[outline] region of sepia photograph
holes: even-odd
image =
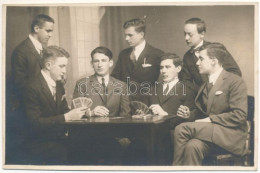
[[[76,3],[31,3],[26,4],[2,3],[2,104],[2,149],[2,168],[8,170],[133,170],[169,171],[180,170],[257,170],[258,163],[257,150],[258,119],[257,115],[258,77],[258,2],[207,3],[197,2],[158,2]]]

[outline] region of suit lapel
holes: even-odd
[[[218,91],[223,84],[224,82],[226,72],[223,70],[220,74],[218,78],[208,94],[208,97],[207,110],[208,115],[210,112],[211,107],[214,100],[216,91]]]
[[[110,75],[108,84],[107,89],[107,105],[109,102],[109,100],[114,93],[113,94],[114,86],[113,85],[115,81],[114,80]]]
[[[105,101],[103,93],[102,86],[98,81],[95,75],[91,75],[89,79],[90,79],[90,84],[91,88],[94,87],[94,89],[99,96],[101,97],[103,104],[105,104]],[[92,91],[91,89],[90,91]],[[98,84],[100,85],[97,85]]]
[[[39,54],[33,44],[31,40],[29,39],[31,38],[27,38],[26,43],[28,48],[33,54],[37,60],[38,63],[41,68],[43,68],[41,63],[40,60],[41,58]]]
[[[201,101],[200,103],[199,98],[202,98],[202,95],[205,94],[206,94],[205,91],[206,83],[204,83],[200,88],[197,95],[195,99],[195,105],[199,108],[201,112],[206,113],[203,109],[201,105]]]
[[[41,73],[40,76],[40,80],[42,88],[42,92],[44,93],[43,95],[45,96],[48,101],[54,112],[56,112],[56,104],[54,100],[53,96],[49,88],[47,83]]]
[[[131,53],[133,50],[133,48],[129,48],[126,56],[128,57],[126,58],[128,71],[130,71],[132,73],[134,69],[134,64],[131,59],[130,57]]]
[[[62,84],[60,82],[56,82],[56,103],[58,112],[60,112],[61,101],[62,95]]]
[[[137,61],[136,66],[141,66],[144,62],[144,58],[148,59],[146,58],[148,57],[144,57],[147,55],[147,51],[148,47],[149,47],[147,43],[146,43],[145,47],[139,56]]]

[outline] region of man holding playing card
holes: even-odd
[[[195,91],[187,86],[185,82],[179,80],[178,75],[182,68],[182,59],[177,55],[173,53],[166,53],[161,56],[160,63],[160,73],[163,81],[158,81],[156,85],[152,89],[152,94],[149,98],[150,111],[154,114],[162,116],[171,115],[176,115],[178,109],[180,105],[184,105],[188,107],[191,111],[195,106],[194,102],[195,96]],[[175,128],[175,126],[186,120],[186,119],[177,116],[172,119],[172,127]]]
[[[83,101],[82,97],[85,97],[91,99],[93,103],[91,104],[90,111],[88,111],[89,116],[106,116],[113,117],[122,116],[126,116],[130,114],[129,99],[126,90],[126,84],[121,81],[116,79],[109,75],[109,69],[113,66],[112,53],[108,48],[104,47],[97,47],[91,52],[92,62],[93,67],[95,72],[95,74],[91,76],[83,78],[77,81],[74,91],[73,98],[73,102],[74,104],[77,98],[80,98],[83,104],[88,104],[90,100]],[[76,105],[72,105],[75,107]]]
[[[95,74],[88,77],[83,78],[77,81],[74,91],[73,98],[73,107],[80,106],[80,103],[89,107],[89,111],[86,112],[87,116],[97,116],[112,119],[126,116],[130,114],[129,99],[126,90],[126,84],[123,82],[116,79],[109,75],[109,69],[113,66],[112,53],[108,48],[104,47],[97,47],[91,52],[92,62]],[[129,139],[125,138],[115,138],[106,134],[102,135],[92,136],[90,140],[86,140],[86,142],[79,141],[75,146],[84,146],[85,150],[76,151],[79,162],[83,162],[83,164],[95,164],[100,162],[104,164],[117,164],[121,159],[122,151],[121,147],[128,146],[130,143]],[[75,151],[76,150],[82,147],[75,147]],[[106,147],[103,146],[105,142]],[[85,157],[90,156],[87,158]]]
[[[61,82],[61,81],[66,73],[66,68],[68,61],[69,54],[63,49],[57,46],[50,46],[43,50],[43,56],[42,61],[43,67],[40,73],[29,82],[24,91],[24,99],[25,109],[30,127],[30,137],[23,149],[29,154],[29,164],[67,164],[67,150],[64,139],[66,138],[66,130],[61,124],[66,121],[82,119],[80,118],[85,115],[86,107],[76,108],[78,109],[69,110],[65,96],[65,91]]]

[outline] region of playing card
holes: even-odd
[[[148,114],[149,112],[149,107],[145,104],[141,102],[137,101],[133,101],[131,102],[131,106],[133,109],[135,113],[138,109],[139,110],[143,112],[143,114]]]
[[[90,108],[92,106],[93,102],[90,98],[85,98],[85,103],[86,107]]]
[[[77,98],[72,100],[74,108],[78,108],[83,107],[82,103],[80,98]]]

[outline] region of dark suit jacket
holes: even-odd
[[[163,95],[163,87],[162,83],[160,83],[151,89],[152,93],[152,94],[149,98],[149,106],[153,104],[159,104],[162,108],[165,111],[170,115],[176,115],[178,108],[182,105],[188,106],[191,111],[195,108],[195,104],[194,100],[196,95],[195,90],[193,90],[186,86],[187,85],[183,82],[179,81],[171,90],[167,95]],[[176,116],[171,123],[172,127],[174,128],[174,127],[182,122],[186,121],[186,120]]]
[[[40,56],[33,44],[29,38],[27,38],[27,39],[17,46],[13,52],[11,59],[12,69],[12,74],[15,87],[18,91],[22,92],[21,90],[23,89],[28,79],[39,74],[41,69],[40,58]]]
[[[55,140],[60,137],[64,136],[64,131],[63,127],[58,124],[65,121],[64,117],[64,113],[68,112],[69,110],[65,96],[65,91],[62,84],[59,82],[57,82],[56,89],[56,102],[55,102],[51,92],[44,78],[41,73],[36,76],[29,82],[24,91],[24,101],[26,114],[30,123],[30,128],[31,136],[30,136],[32,140]]]
[[[126,90],[126,84],[110,76],[109,81],[107,88],[107,105],[105,105],[104,100],[104,95],[102,90],[102,86],[98,81],[95,75],[94,75],[78,80],[75,87],[73,95],[73,99],[79,97],[87,97],[92,99],[93,103],[91,107],[91,109],[93,109],[97,106],[105,106],[109,111],[109,115],[110,117],[117,116],[126,116],[130,114],[129,99]]]
[[[195,103],[197,107],[200,111],[204,117],[199,118],[204,118],[209,116],[212,122],[213,126],[213,131],[204,132],[212,135],[212,142],[225,149],[235,154],[242,155],[246,152],[245,148],[245,144],[247,136],[247,126],[246,122],[247,118],[247,91],[245,83],[242,78],[227,71],[223,70],[215,84],[210,91],[208,95],[207,110],[204,110],[202,104],[202,96],[205,92],[206,83],[202,85],[195,99]]]
[[[127,48],[120,52],[116,65],[111,75],[116,78],[122,81],[127,82],[127,77],[130,77],[130,81],[134,81],[138,83],[146,82],[150,82],[154,86],[154,82],[158,79],[160,70],[160,60],[159,56],[163,53],[162,51],[158,49],[153,47],[146,43],[145,47],[141,54],[140,55],[136,64],[133,64],[133,63],[130,58],[130,55],[133,49],[134,48]],[[149,67],[141,67],[144,62],[144,58],[146,58],[146,64],[150,64],[153,66]]]
[[[186,52],[183,58],[183,66],[181,71],[179,74],[180,79],[184,81],[188,81],[195,84],[195,86],[197,89],[204,83],[207,78],[206,76],[200,74],[194,57],[195,56],[190,50]],[[223,65],[223,68],[227,71],[231,72],[240,76],[242,76],[241,72],[239,67],[230,53],[229,52],[229,56],[227,56],[225,61]],[[204,45],[209,44],[209,42],[204,41],[203,44]]]

